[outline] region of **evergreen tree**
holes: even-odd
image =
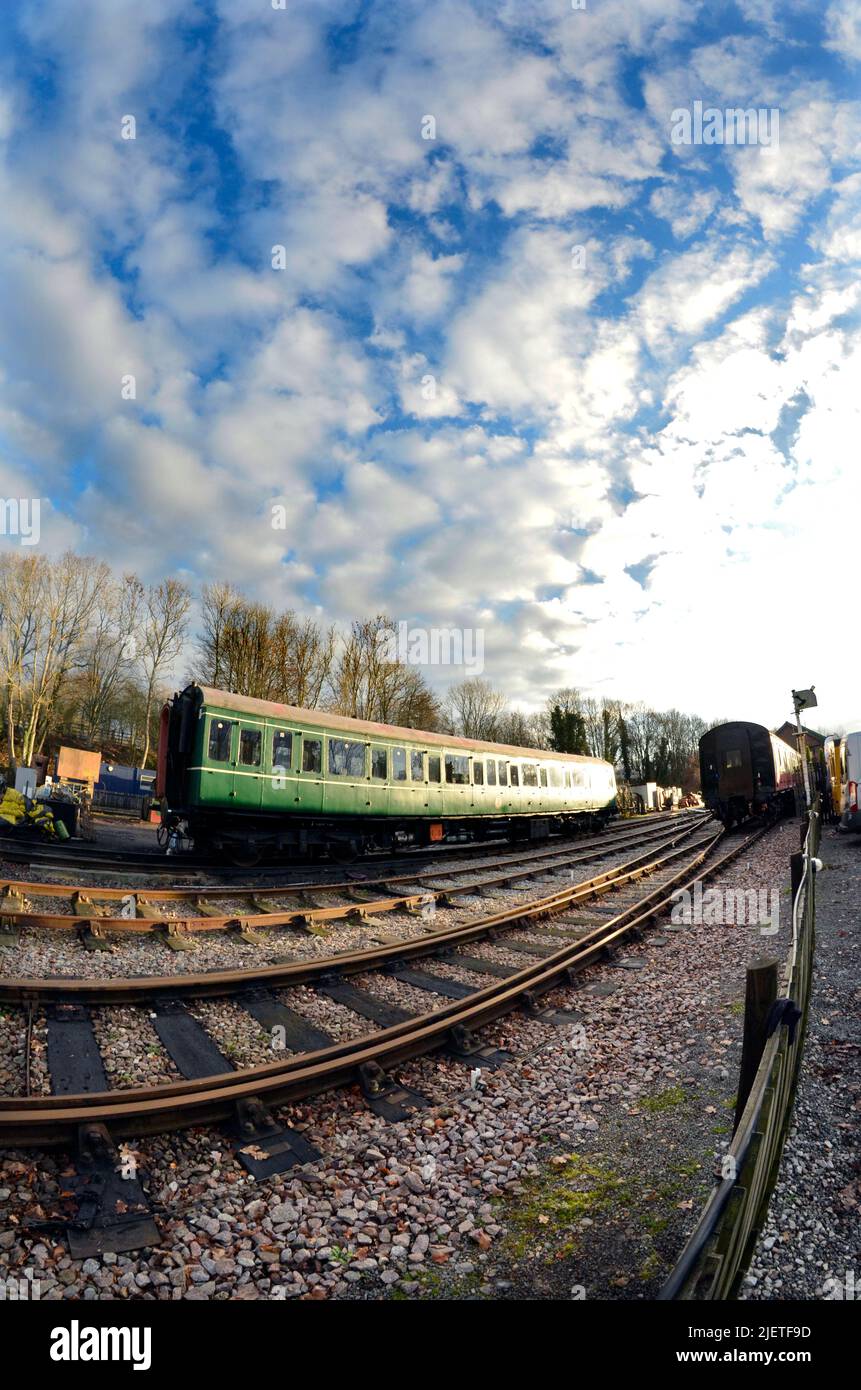
[[[623,777],[625,781],[630,781],[632,773],[631,766],[631,758],[630,739],[626,719],[620,714],[618,726],[620,757],[622,765]]]

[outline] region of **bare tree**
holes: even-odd
[[[643,703],[640,702],[630,707],[626,721],[630,741],[632,765],[632,776],[643,782],[655,780],[659,734],[658,715]]]
[[[54,562],[43,557],[5,557],[0,576],[0,624],[4,630],[0,647],[6,703],[7,744],[11,768],[17,766],[16,727],[21,729],[20,758],[28,766],[46,733],[55,699],[75,661],[80,657],[99,595],[111,581],[108,565],[67,552]]]
[[[20,556],[6,552],[0,555],[0,670],[2,674],[8,759],[14,773],[16,765],[16,726],[20,716],[26,668],[32,656],[36,634],[37,617],[44,581],[43,561],[35,555]]]
[[[151,746],[151,718],[157,685],[180,652],[186,637],[191,594],[187,586],[172,577],[148,588],[144,597],[144,609],[141,630],[139,658],[145,681],[145,710],[144,719],[145,737],[141,766],[146,768]]]
[[[197,676],[201,681],[240,694],[312,708],[320,704],[332,678],[336,641],[335,627],[324,629],[312,618],[299,619],[291,609],[278,613],[269,606],[248,600],[230,584],[215,584],[203,588],[202,628],[198,641]]]
[[[107,582],[100,587],[93,610],[93,625],[87,636],[83,660],[84,692],[81,714],[88,737],[94,741],[105,726],[107,712],[122,680],[130,671],[137,655],[137,632],[144,592],[142,585],[135,575],[125,575],[120,582]]]
[[[535,747],[540,746],[535,740],[534,716],[529,716],[518,710],[507,710],[501,714],[497,722],[495,739],[493,741],[518,747]]]
[[[435,729],[439,720],[439,705],[417,667],[408,665],[394,657],[396,626],[384,614],[370,619],[355,621],[333,665],[330,704],[334,711],[348,716],[416,728]]]
[[[582,717],[585,734],[590,754],[598,756],[597,750],[601,747],[603,733],[602,722],[602,709],[600,701],[591,695],[580,700],[579,713]]]
[[[506,704],[504,695],[495,689],[489,681],[480,677],[472,677],[456,683],[449,687],[444,704],[445,713],[452,731],[464,737],[492,741],[497,740],[500,723]]]
[[[300,621],[293,612],[287,611],[278,617],[273,623],[272,644],[271,697],[306,709],[319,706],[331,675],[336,645],[336,630],[333,626],[323,631],[311,617]]]
[[[204,585],[202,591],[202,623],[198,641],[198,659],[199,677],[202,682],[218,688],[229,687],[226,654],[227,630],[241,600],[238,592],[230,583],[217,583],[210,585]]]

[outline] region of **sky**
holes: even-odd
[[[374,0],[5,0],[0,12],[0,483],[2,498],[40,498],[40,549],[92,554],[153,581],[174,573],[194,586],[227,578],[254,597],[340,623],[382,611],[413,631],[452,626],[482,636],[484,674],[526,710],[560,687],[777,726],[791,711],[790,688],[815,684],[820,706],[812,725],[861,727],[857,617],[861,555],[861,0],[700,4],[689,0]],[[745,143],[680,142],[678,112],[761,109]],[[425,672],[437,689],[475,670],[435,666]]]

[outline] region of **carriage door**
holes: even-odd
[[[202,804],[232,806],[234,783],[234,762],[237,744],[237,722],[222,715],[212,714],[207,716],[200,780],[200,799]]]
[[[747,731],[735,724],[718,731],[717,752],[721,794],[723,799],[739,796],[749,796],[751,792],[752,773],[751,750]]]
[[[443,809],[443,756],[441,750],[437,748],[433,748],[427,752],[426,764],[427,778],[425,787],[427,805],[423,814],[434,818],[442,817]]]
[[[263,726],[258,723],[247,723],[241,720],[238,726],[238,740],[235,745],[235,754],[232,803],[233,809],[239,811],[252,811],[260,809],[262,802],[263,778]]]
[[[296,790],[293,802],[294,810],[306,813],[319,812],[323,807],[325,738],[321,731],[316,730],[302,731],[298,766],[299,770],[296,782]]]

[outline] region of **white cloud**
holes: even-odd
[[[55,9],[21,0],[21,24],[52,81],[36,92],[26,50],[0,101],[1,197],[0,429],[8,494],[49,496],[50,546],[72,542],[155,576],[181,566],[195,582],[224,576],[275,602],[311,606],[340,621],[373,610],[486,629],[488,673],[527,705],[560,683],[770,721],[795,681],[799,631],[816,632],[827,685],[841,682],[840,605],[822,607],[816,587],[786,583],[827,557],[836,592],[852,590],[851,550],[834,542],[834,520],[857,514],[859,230],[858,104],[848,78],[842,85],[774,0],[751,0],[744,33],[706,41],[721,19],[681,0],[611,0],[578,13],[555,0],[347,5],[338,0],[295,0],[284,13],[253,0],[186,6],[179,25],[174,0],[103,0]],[[672,148],[668,113],[698,98],[718,104],[780,107],[779,148]],[[848,64],[858,56],[855,8],[836,2],[826,11],[827,44]],[[137,113],[138,140],[118,140],[119,116]],[[137,401],[120,399],[122,373],[136,373]],[[270,505],[284,500],[287,529],[271,528]],[[286,247],[286,269],[271,268],[272,245]],[[437,119],[436,141],[421,139],[426,114]]]
[[[673,183],[662,185],[652,194],[649,205],[654,214],[670,222],[674,237],[680,240],[687,239],[702,226],[717,206],[718,196],[716,190],[708,188],[692,189],[680,178]]]
[[[773,263],[767,254],[724,240],[712,240],[680,255],[668,256],[648,279],[637,297],[635,319],[647,342],[656,349],[665,348],[676,336],[690,337],[701,333],[732,306],[745,290],[756,284],[771,268]]]
[[[826,46],[836,51],[846,60],[856,63],[861,62],[861,13],[856,0],[834,0],[828,5],[825,15],[827,35]]]

